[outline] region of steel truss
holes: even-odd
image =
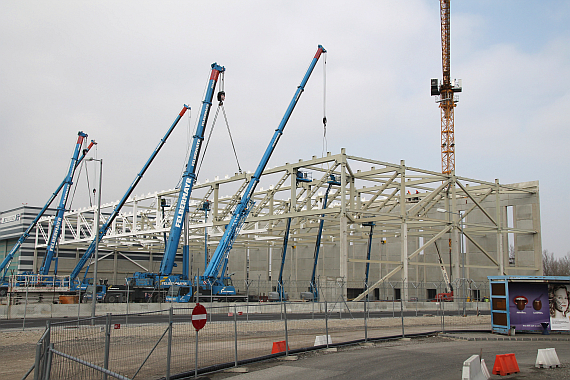
[[[334,275],[349,279],[348,263],[371,263],[384,265],[390,270],[367,288],[369,292],[398,273],[406,284],[410,266],[440,266],[436,259],[431,262],[417,260],[418,256],[439,240],[446,241],[450,236],[453,254],[450,259],[457,279],[460,272],[460,239],[469,245],[469,255],[482,255],[487,259],[485,264],[466,266],[487,270],[489,275],[516,273],[541,274],[540,220],[537,212],[530,227],[526,224],[521,228],[508,225],[505,208],[512,204],[538,204],[538,181],[506,185],[478,180],[406,166],[403,160],[397,164],[348,155],[343,148],[339,154],[322,157],[266,169],[254,197],[255,205],[234,244],[234,248],[280,246],[288,218],[293,218],[290,232],[295,244],[314,244],[320,219],[325,214],[322,244],[339,244],[340,271]],[[178,194],[177,188],[151,194],[134,196],[129,199],[99,246],[102,251],[120,251],[121,255],[143,268],[144,264],[129,258],[130,253],[163,253],[165,232],[169,231]],[[205,227],[208,235],[208,245],[216,246],[235,206],[239,200],[252,173],[237,174],[195,183],[190,203],[189,220],[190,250],[203,250]],[[65,227],[59,243],[60,249],[84,251],[94,237],[94,223],[95,207],[66,212],[64,217]],[[400,242],[400,255],[398,260],[368,260],[348,257],[348,246],[367,243],[369,228],[361,225],[365,222],[375,222],[374,240]],[[509,262],[507,239],[508,234],[530,236],[535,257],[530,264],[511,266]],[[45,217],[40,220],[36,233],[35,248],[40,253],[46,246],[54,217]],[[323,198],[331,174],[340,179],[341,185],[332,188],[326,209],[322,207]],[[482,236],[495,236],[496,246],[490,248],[479,242]],[[424,243],[416,249],[408,249],[408,239],[422,237]],[[102,219],[114,209],[115,202],[101,205]],[[206,222],[201,206],[208,199],[211,209]],[[312,182],[298,181],[298,171],[306,178],[312,178]],[[436,213],[437,208],[446,209],[447,213]],[[221,196],[222,190],[233,195]],[[407,298],[407,286],[402,295]]]

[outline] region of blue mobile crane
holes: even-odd
[[[7,275],[8,268],[16,253],[28,237],[46,211],[62,189],[65,187],[64,194],[62,197],[58,211],[63,208],[64,210],[70,184],[71,184],[73,176],[73,172],[82,161],[96,142],[93,139],[88,146],[81,151],[81,156],[78,157],[81,145],[87,136],[87,135],[82,132],[78,132],[79,136],[74,153],[71,166],[66,176],[62,182],[51,196],[47,202],[21,236],[0,265],[0,272],[3,272],[2,277],[0,279],[0,296],[5,296],[9,286]],[[41,267],[46,267],[46,258],[44,258],[44,265]],[[53,248],[52,250],[52,255],[50,258],[50,263],[53,256]],[[61,232],[61,223],[59,223],[60,227]],[[52,230],[52,235],[54,230]]]
[[[64,214],[70,189],[72,184],[76,166],[83,141],[88,135],[80,131],[78,134],[78,138],[69,169],[66,177],[64,181],[63,190],[59,205],[58,205],[55,217],[53,221],[53,225],[46,252],[44,256],[43,263],[38,273],[40,275],[48,275],[55,251],[56,245],[61,234]],[[55,276],[57,273],[57,257],[54,272]]]
[[[281,262],[279,274],[278,278],[277,291],[275,292],[270,292],[268,295],[268,301],[286,301],[289,299],[288,294],[285,290],[283,284],[283,272],[285,264],[288,241],[291,224],[291,216],[287,220],[286,226],[284,234],[283,244],[281,256]]]
[[[319,297],[318,286],[316,282],[316,273],[319,254],[324,223],[325,214],[322,214],[317,235],[317,239],[315,244],[314,257],[313,269],[311,279],[309,285],[308,292],[301,292],[301,299],[318,302]],[[333,185],[340,186],[341,184],[332,173],[328,182],[327,180],[328,185],[323,201],[323,210],[327,208],[328,196]]]
[[[135,178],[122,198],[107,219],[99,229],[95,237],[73,270],[70,275],[70,285],[72,291],[85,290],[89,283],[85,281],[89,267],[87,267],[85,273],[83,281],[78,281],[77,279],[80,273],[92,256],[98,243],[105,235],[122,208],[142,178],[148,168],[155,158],[178,123],[185,113],[191,107],[184,105],[183,109],[177,116],[174,121],[149,158]],[[92,285],[97,285],[96,283]]]
[[[204,100],[202,106],[196,131],[193,137],[193,142],[186,169],[182,177],[178,199],[171,227],[160,268],[158,273],[142,272],[135,272],[133,277],[127,278],[129,285],[135,289],[140,286],[151,287],[156,290],[153,294],[154,300],[163,300],[166,296],[162,293],[168,290],[172,285],[190,287],[188,291],[191,295],[191,283],[188,273],[188,259],[189,253],[187,245],[183,251],[183,275],[172,274],[173,267],[177,266],[175,262],[183,225],[188,210],[190,197],[196,177],[196,171],[201,148],[216,86],[219,78],[224,75],[225,68],[214,62],[211,66],[211,72]],[[221,90],[216,97],[221,105],[226,95]]]
[[[227,267],[229,254],[234,242],[237,237],[240,230],[253,206],[252,196],[263,172],[294,109],[316,64],[322,53],[326,52],[323,46],[319,45],[316,53],[310,64],[308,69],[286,111],[268,146],[239,203],[236,208],[216,249],[202,276],[197,277],[195,285],[199,294],[206,298],[213,297],[230,300],[239,298],[229,276],[225,275]]]

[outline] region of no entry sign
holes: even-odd
[[[192,323],[197,332],[205,326],[207,319],[207,314],[206,310],[204,306],[197,303],[192,312]]]

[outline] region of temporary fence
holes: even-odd
[[[36,379],[135,379],[182,378],[244,364],[251,361],[291,354],[302,351],[346,344],[430,334],[454,330],[489,330],[491,323],[488,308],[481,310],[477,302],[469,302],[464,310],[461,302],[404,302],[394,300],[390,302],[366,302],[243,303],[219,306],[207,305],[207,322],[201,330],[196,331],[192,322],[193,307],[170,307],[161,311],[133,314],[107,315],[94,318],[80,318],[68,321],[49,323],[37,346],[35,363],[27,375]]]

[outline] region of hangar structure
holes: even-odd
[[[234,286],[242,290],[253,281],[262,281],[273,289],[263,289],[264,294],[274,290],[281,263],[282,245],[287,219],[292,219],[284,270],[285,286],[292,300],[307,289],[311,276],[316,237],[320,219],[324,220],[317,274],[322,281],[342,282],[341,291],[344,297],[362,299],[366,288],[372,299],[391,298],[377,290],[387,281],[399,281],[398,297],[408,301],[416,284],[430,282],[439,289],[444,279],[440,257],[452,282],[465,281],[485,282],[488,275],[542,275],[539,190],[538,181],[507,184],[479,180],[406,166],[404,161],[395,164],[349,155],[343,149],[337,153],[265,169],[254,197],[255,205],[235,242],[229,257],[229,273],[233,273]],[[99,246],[98,277],[119,285],[135,271],[157,271],[164,251],[164,243],[172,221],[178,190],[172,189],[151,194],[131,196]],[[237,173],[232,176],[198,181],[194,186],[188,216],[191,275],[198,275],[204,271],[207,251],[212,254],[252,173]],[[94,237],[96,206],[65,212],[65,227],[59,243],[59,274],[69,274]],[[49,235],[53,216],[43,218],[36,229],[33,259],[34,270],[40,265]],[[324,194],[331,174],[340,180],[340,186],[332,186],[326,208],[322,208]],[[375,223],[369,261],[367,255],[370,228],[362,224],[368,222]],[[101,205],[102,220],[112,211],[117,202]],[[182,272],[182,242],[175,272]],[[369,282],[365,284],[365,264],[370,263]],[[433,289],[430,294],[420,294],[420,298],[434,297]]]

